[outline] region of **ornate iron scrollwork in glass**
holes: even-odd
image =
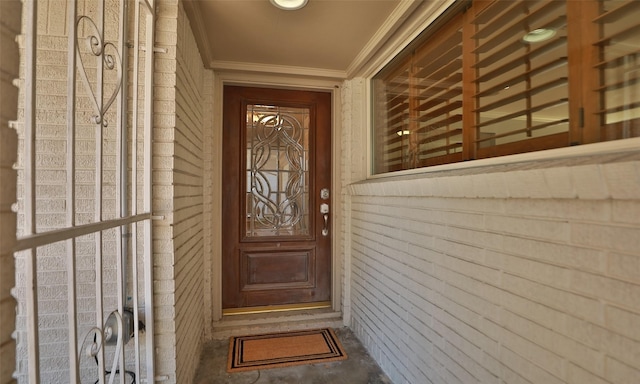
[[[288,108],[260,105],[248,105],[247,109],[246,160],[246,208],[247,216],[246,235],[250,237],[265,236],[309,235],[308,188],[308,166],[309,110],[305,108]]]

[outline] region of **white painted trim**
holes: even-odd
[[[183,0],[183,6],[188,17],[192,32],[202,57],[203,63],[208,63],[212,62],[212,50],[210,44],[203,44],[200,42],[208,42],[208,39],[205,26],[204,26],[202,18],[198,16],[202,14],[200,1],[192,0]]]
[[[452,5],[454,4],[456,0],[445,0],[443,1],[433,1],[421,4],[421,7],[417,7],[410,16],[403,20],[403,25],[397,29],[397,33],[393,39],[387,42],[383,42],[384,46],[376,53],[365,67],[357,74],[367,78],[372,76],[379,71],[390,61],[395,57],[421,33]]]
[[[330,202],[333,212],[331,216],[332,223],[332,243],[331,247],[332,257],[332,291],[331,295],[332,303],[332,307],[335,312],[341,312],[341,303],[343,283],[343,277],[341,272],[344,259],[342,255],[341,238],[342,234],[340,229],[342,224],[341,215],[337,208],[341,206],[342,186],[341,164],[342,142],[342,96],[341,87],[334,87],[332,90],[332,121],[331,144],[332,149],[331,154],[332,185],[330,197]]]
[[[367,114],[364,118],[364,124],[366,132],[364,136],[366,139],[365,147],[366,156],[364,168],[366,168],[363,174],[368,178],[372,175],[373,165],[373,134],[372,129],[373,123],[372,112],[372,91],[371,82],[369,78],[364,79],[364,99],[362,102],[364,103],[363,110]]]
[[[422,0],[401,0],[396,7],[385,21],[375,33],[348,67],[346,72],[349,79],[357,76],[357,71],[361,69],[376,53],[382,46],[402,24],[418,7],[422,2]]]
[[[344,275],[341,280],[344,286],[342,307],[343,319],[343,325],[349,327],[351,320],[351,274],[352,272],[351,267],[352,259],[351,248],[349,246],[342,248],[342,245],[352,243],[351,232],[351,216],[352,208],[350,196],[346,196],[346,201],[340,205],[344,208],[344,215],[340,216],[344,218],[344,227],[339,228],[341,229],[340,237],[344,236],[344,242],[342,243],[340,248],[343,252],[342,262],[344,266]]]
[[[314,78],[340,80],[346,79],[347,75],[347,71],[316,68],[275,65],[271,65],[256,63],[251,63],[213,60],[209,62],[209,67],[215,71],[234,72],[257,73],[261,74],[274,75],[300,76],[307,78]]]
[[[335,207],[339,207],[339,198],[342,193],[340,179],[341,160],[339,156],[340,143],[339,143],[342,126],[342,109],[340,91],[342,83],[328,78],[304,78],[281,74],[251,72],[243,72],[236,68],[231,71],[215,71],[214,107],[213,136],[214,154],[212,158],[212,216],[212,268],[211,272],[212,300],[212,319],[214,324],[222,318],[222,247],[221,243],[222,219],[220,213],[222,201],[222,137],[223,89],[224,85],[239,85],[304,90],[327,91],[332,93],[333,128],[332,133],[332,181],[331,204]],[[341,261],[340,240],[338,234],[334,234],[332,248],[332,304],[334,311],[340,311],[342,289],[340,272],[337,267]],[[338,222],[333,222],[333,229],[338,228]]]
[[[595,156],[613,154],[620,154],[632,152],[640,152],[640,137],[633,138],[560,148],[496,157],[440,165],[375,175],[370,175],[368,179],[381,179],[398,176],[428,174],[436,172],[451,171],[498,165],[506,165],[525,162],[566,159],[589,156]]]
[[[352,259],[350,246],[351,242],[351,197],[347,194],[343,194],[341,188],[339,207],[341,209],[340,216],[342,220],[341,225],[335,229],[340,231],[339,236],[340,243],[336,250],[342,254],[341,264],[335,265],[342,265],[345,274],[341,276],[342,288],[342,302],[343,326],[350,326],[351,318],[351,263]],[[351,139],[345,143],[348,148],[343,149],[350,157],[354,147]],[[342,166],[338,168],[334,168],[340,179],[340,182],[347,177],[342,172]],[[349,104],[353,102],[352,92],[345,95],[343,82],[343,92],[340,93],[347,98]],[[342,149],[336,154],[335,158],[343,162]],[[344,131],[340,130],[339,142],[347,141],[343,137]],[[352,88],[353,81],[348,81],[350,87]]]
[[[216,80],[216,89],[215,93],[216,99],[221,101],[222,95],[222,89],[224,85],[236,85],[277,88],[307,90],[318,90],[333,91],[341,86],[342,80],[338,79],[311,77],[313,78],[297,77],[293,76],[289,73],[272,73],[244,72],[239,69],[235,70],[227,71],[215,70]],[[222,113],[222,104],[220,104],[215,111],[217,115]],[[216,128],[222,129],[222,121],[221,118]]]
[[[223,162],[222,149],[222,139],[223,121],[222,117],[223,109],[223,79],[214,72],[213,121],[212,133],[211,180],[211,198],[212,202],[211,209],[211,269],[207,272],[211,273],[210,280],[211,291],[204,293],[211,295],[212,308],[210,308],[213,323],[205,325],[211,328],[214,323],[222,318],[222,201],[222,166]],[[210,334],[214,334],[212,328]]]

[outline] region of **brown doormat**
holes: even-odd
[[[234,372],[283,367],[297,365],[338,361],[347,359],[347,355],[332,329],[324,328],[325,329],[295,331],[291,332],[246,336],[231,337],[230,341],[227,371]]]

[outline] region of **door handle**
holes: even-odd
[[[322,230],[322,234],[323,236],[327,236],[329,232],[328,227],[328,214],[324,214],[323,216],[324,222],[324,226]]]
[[[324,236],[328,236],[329,230],[328,230],[329,210],[329,205],[326,203],[322,203],[320,206],[320,213],[323,214],[323,218],[324,224],[322,231],[322,235]]]

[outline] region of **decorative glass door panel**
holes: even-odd
[[[309,209],[309,108],[291,108],[268,105],[248,105],[246,127],[246,212],[245,233],[246,237],[284,236],[306,236],[310,235]]]

